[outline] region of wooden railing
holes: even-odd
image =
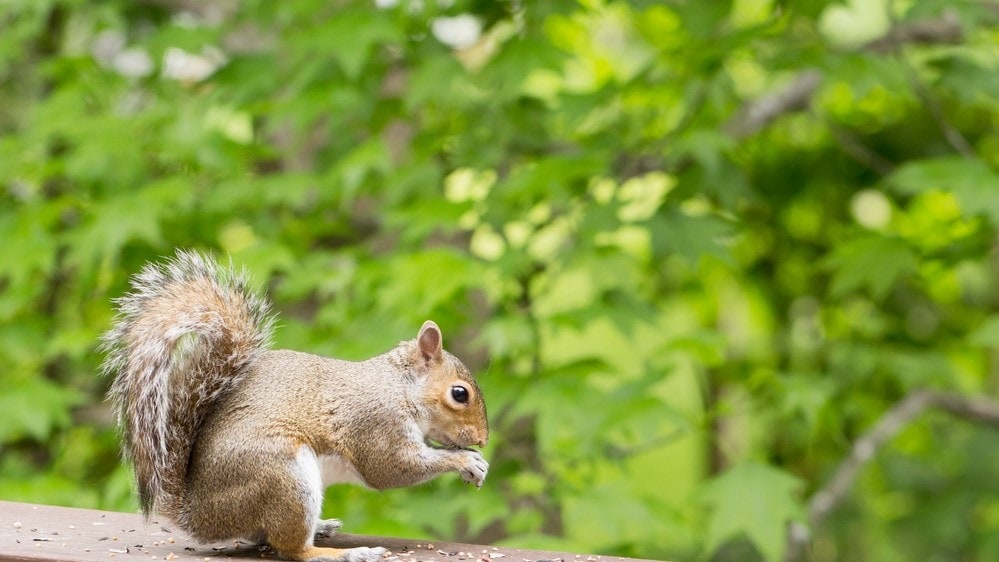
[[[147,523],[140,515],[0,501],[0,561],[91,561],[112,562],[146,560],[197,560],[211,562],[215,560],[277,560],[276,555],[267,548],[240,541],[224,544],[200,545],[170,526],[153,519]],[[385,558],[386,562],[442,561],[446,562],[623,562],[635,559],[443,542],[355,535],[343,533],[317,543],[324,546],[350,547],[357,546],[383,546],[391,552]]]

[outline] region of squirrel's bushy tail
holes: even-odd
[[[174,258],[160,264],[149,264],[132,279],[132,291],[116,301],[118,314],[112,329],[103,336],[103,349],[107,354],[102,372],[115,376],[109,394],[123,434],[125,455],[133,461],[141,506],[146,516],[155,508],[169,516],[180,511],[191,448],[201,423],[220,395],[232,390],[246,373],[249,363],[269,345],[273,322],[267,301],[248,288],[246,274],[219,266],[215,261],[196,252],[180,251]]]

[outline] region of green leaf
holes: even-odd
[[[358,145],[351,151],[340,159],[335,167],[331,169],[328,175],[329,181],[338,187],[342,198],[346,202],[352,202],[359,192],[363,184],[371,173],[385,173],[392,167],[387,146],[379,138],[374,138]]]
[[[0,496],[9,501],[21,501],[41,504],[62,505],[71,505],[83,508],[99,508],[99,499],[97,490],[82,486],[79,478],[41,472],[29,475],[7,476],[0,482]]]
[[[980,160],[955,157],[943,157],[909,163],[902,166],[887,179],[888,183],[904,194],[915,194],[936,190],[952,192],[957,198],[964,213],[970,216],[981,215],[986,216],[995,225],[999,225],[999,175]]]
[[[169,176],[164,179],[152,182],[142,188],[118,193],[92,208],[92,218],[84,227],[77,230],[70,241],[74,263],[91,264],[112,256],[116,256],[125,245],[133,241],[141,241],[153,246],[160,246],[164,242],[162,227],[166,218],[183,212],[191,203],[191,185],[183,177]]]
[[[635,493],[633,484],[625,479],[607,477],[593,483],[593,488],[583,496],[576,494],[567,497],[565,501],[564,517],[566,529],[580,544],[577,549],[585,551],[603,550],[609,547],[643,535],[653,529],[642,529],[653,527],[659,530],[669,523],[667,514],[653,511],[652,506],[640,500]]]
[[[869,235],[854,239],[837,248],[822,262],[822,266],[834,273],[830,290],[833,296],[841,296],[854,290],[867,289],[876,299],[882,299],[900,277],[914,273],[918,264],[917,257],[910,247],[900,239],[874,235]]]
[[[27,437],[43,443],[56,429],[66,427],[71,423],[70,408],[80,403],[82,398],[75,390],[61,385],[54,384],[42,378],[31,378],[3,382],[6,390],[0,396],[0,410],[3,414],[0,418],[0,444],[12,442]]]
[[[402,39],[402,35],[385,12],[364,7],[341,11],[321,28],[321,47],[339,62],[346,75],[355,80],[361,73],[373,47],[377,45]]]
[[[460,102],[461,96],[456,99],[456,93],[468,87],[461,82],[457,89],[454,84],[464,75],[464,70],[456,59],[449,54],[425,58],[418,66],[413,69],[405,95],[405,105],[407,110],[411,111],[433,100],[439,100],[442,91],[449,91],[448,103]]]
[[[476,262],[461,253],[446,249],[431,249],[426,251],[399,256],[390,265],[390,278],[385,280],[385,285],[379,289],[378,307],[386,312],[396,314],[406,310],[414,319],[432,312],[436,307],[444,305],[454,299],[475,280],[480,279],[481,275]]]
[[[747,538],[768,561],[782,560],[786,544],[787,527],[789,522],[802,520],[804,516],[803,506],[797,497],[803,485],[799,478],[785,471],[758,463],[749,462],[737,466],[706,483],[701,492],[701,499],[710,509],[706,542],[709,551],[714,552],[727,541],[741,537]]]
[[[896,93],[908,92],[910,87],[905,72],[905,67],[892,58],[861,52],[843,56],[831,62],[828,69],[829,75],[827,79],[829,83],[842,82],[849,85],[854,97],[858,99],[868,96],[872,92],[887,88]]]
[[[722,219],[711,216],[691,216],[676,209],[659,213],[648,222],[652,236],[652,248],[657,255],[676,254],[683,256],[696,263],[704,256],[713,256],[727,262],[731,258],[726,240],[732,233],[732,225]]]
[[[71,209],[64,199],[37,205],[20,205],[15,207],[13,213],[0,215],[0,239],[4,239],[3,258],[0,262],[0,279],[5,279],[11,286],[38,289],[38,281],[43,274],[48,274],[55,265],[58,248],[57,241],[51,234],[58,223],[59,217]]]
[[[485,346],[493,357],[504,358],[519,355],[527,355],[536,346],[536,338],[528,318],[523,315],[513,314],[496,316],[489,320],[482,329],[477,342]]]
[[[999,77],[994,68],[990,68],[988,64],[982,64],[972,59],[968,60],[958,56],[947,57],[935,65],[943,72],[941,79],[941,85],[947,88],[953,96],[965,103],[995,102],[999,97]],[[984,60],[990,60],[990,55],[982,53]],[[979,47],[984,51],[986,47]]]
[[[967,336],[968,342],[975,346],[986,347],[992,347],[999,346],[999,316],[993,315],[984,321],[980,326]]]

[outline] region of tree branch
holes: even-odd
[[[854,443],[848,456],[841,461],[830,481],[821,489],[814,493],[807,504],[808,527],[814,529],[821,525],[849,494],[860,471],[879,451],[884,445],[927,409],[934,408],[965,420],[999,429],[999,403],[987,398],[962,395],[957,393],[932,390],[921,390],[910,394],[887,411],[872,428]],[[789,531],[785,560],[791,562],[802,559],[810,538],[809,530],[799,523],[794,523]]]
[[[796,75],[787,86],[773,93],[764,96],[743,106],[737,115],[726,124],[724,130],[735,139],[740,140],[750,136],[763,129],[773,121],[783,115],[807,108],[815,92],[821,83],[824,75],[819,71],[812,68]]]
[[[808,107],[823,78],[822,73],[811,68],[793,77],[789,85],[755,100],[746,103],[723,128],[738,141],[758,132],[781,116],[802,110]],[[952,12],[946,12],[940,17],[903,23],[893,26],[886,35],[862,45],[861,50],[885,52],[893,50],[904,44],[952,44],[960,42],[963,38],[963,31],[957,18]]]
[[[958,44],[963,38],[963,31],[957,16],[954,12],[947,10],[941,17],[925,20],[921,20],[893,25],[890,31],[884,36],[866,43],[862,49],[880,52],[887,52],[895,50],[901,44]]]
[[[734,140],[742,140],[756,134],[784,115],[804,110],[808,108],[824,77],[820,70],[810,69],[794,75],[787,84],[775,91],[745,103],[722,128]],[[953,44],[964,40],[963,30],[954,13],[946,12],[940,17],[920,20],[893,25],[886,35],[860,46],[859,50],[878,52],[895,49],[904,44]],[[659,153],[621,155],[614,169],[619,177],[627,178],[668,167],[674,172],[685,169],[695,162],[689,156],[670,163],[666,162]],[[890,169],[893,164],[854,141],[847,149],[849,153],[874,169]],[[961,146],[960,139],[954,139],[952,133],[944,129],[952,146]]]
[[[947,119],[941,106],[915,69],[901,53],[902,40],[908,37],[924,42],[934,37],[943,42],[952,43],[961,38],[961,29],[956,15],[948,10],[940,20],[933,25],[924,25],[917,28],[910,25],[907,32],[890,33],[882,40],[884,49],[893,53],[905,71],[913,90],[939,128],[945,139],[955,151],[966,157],[971,158],[975,157],[975,151],[969,142]],[[894,13],[889,9],[889,16],[894,23]],[[893,29],[903,30],[902,26],[893,26]]]

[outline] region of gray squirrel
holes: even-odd
[[[314,546],[314,537],[328,535],[340,528],[340,521],[319,519],[325,486],[342,481],[379,489],[416,485],[447,472],[458,472],[464,481],[481,487],[489,464],[472,446],[484,446],[489,436],[485,405],[479,386],[462,362],[443,349],[441,329],[432,321],[424,322],[416,338],[363,362],[351,362],[295,351],[269,349],[274,320],[267,301],[248,287],[247,275],[192,251],[179,251],[173,259],[148,265],[132,279],[132,291],[116,301],[118,312],[113,328],[103,336],[104,374],[114,376],[109,395],[123,433],[123,450],[134,466],[141,507],[147,518],[154,510],[203,543],[239,538],[269,543],[281,556],[292,560],[361,562],[382,559],[383,547],[325,548]]]

